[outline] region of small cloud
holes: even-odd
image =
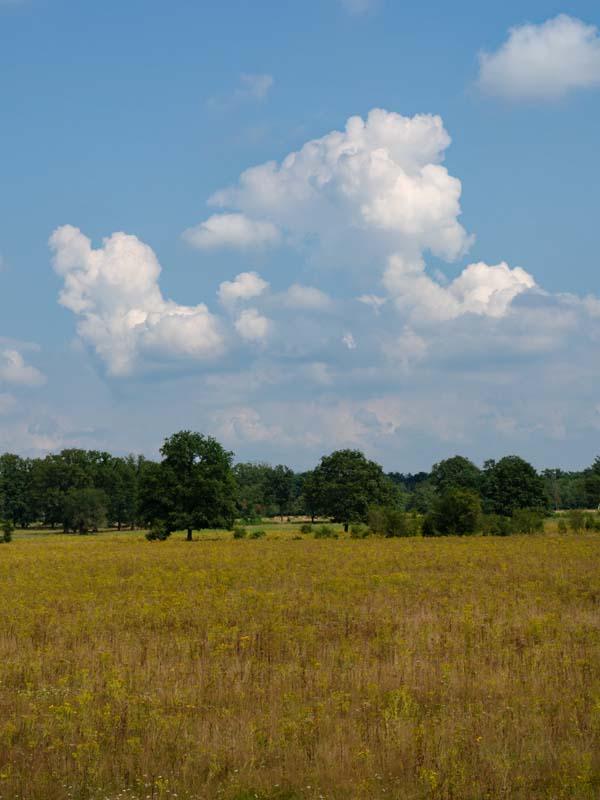
[[[314,310],[328,310],[331,306],[331,299],[326,293],[314,287],[305,286],[298,284],[292,284],[284,294],[284,302],[287,307],[299,309]]]
[[[358,297],[358,301],[372,308],[376,314],[379,314],[382,307],[387,301],[387,298],[372,294],[365,294]]]
[[[226,281],[221,283],[218,292],[219,301],[226,307],[232,308],[238,302],[254,298],[261,295],[268,289],[269,283],[264,280],[255,272],[240,273],[233,281]]]
[[[274,79],[272,75],[268,74],[249,74],[245,73],[240,76],[241,85],[236,91],[234,97],[239,100],[252,100],[261,102],[266,99],[274,84]]]
[[[357,346],[354,337],[352,333],[346,332],[342,338],[342,343],[350,350],[355,350]]]
[[[571,90],[600,87],[600,37],[596,28],[564,13],[539,25],[527,24],[511,28],[508,37],[498,50],[492,53],[482,52],[479,57],[480,65],[479,86],[486,93],[516,100],[553,100],[565,95]]]
[[[200,224],[187,230],[183,234],[183,238],[193,247],[204,250],[227,248],[242,250],[276,244],[280,237],[278,229],[273,223],[250,219],[242,213],[233,213],[229,214],[215,214]]]
[[[45,376],[38,369],[27,364],[20,352],[14,349],[5,349],[0,351],[0,380],[10,384],[26,386],[30,387],[43,385],[46,381]]]
[[[266,339],[270,331],[271,325],[271,321],[259,313],[257,309],[252,308],[242,311],[235,323],[235,327],[238,333],[244,340],[252,342],[260,342]]]
[[[238,87],[229,94],[209,98],[207,105],[210,108],[217,111],[226,111],[238,105],[246,103],[262,103],[266,100],[275,82],[274,78],[271,74],[263,73],[241,73]]]

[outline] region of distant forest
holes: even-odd
[[[408,473],[396,471],[387,473],[357,450],[341,450],[323,458],[313,471],[296,472],[288,466],[263,463],[234,463],[232,454],[210,437],[183,431],[164,441],[161,462],[134,455],[120,457],[94,450],[69,449],[40,458],[25,458],[9,453],[0,456],[0,518],[21,529],[36,525],[73,531],[107,526],[137,528],[161,523],[171,530],[230,527],[236,519],[249,523],[268,517],[327,517],[347,524],[366,521],[368,507],[377,505],[419,515],[429,515],[445,493],[452,489],[467,490],[478,496],[482,514],[511,516],[516,509],[531,508],[547,511],[562,509],[597,509],[600,503],[600,457],[588,468],[574,473],[551,468],[539,473],[519,456],[508,456],[498,461],[486,461],[482,469],[460,455],[435,463],[430,472]]]

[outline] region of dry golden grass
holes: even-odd
[[[260,540],[148,543],[135,534],[109,537],[31,537],[0,547],[0,797],[20,800],[214,798],[248,800],[252,798],[489,800],[586,799],[600,798],[600,537],[551,536],[432,540]]]

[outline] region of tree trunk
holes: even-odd
[[[192,529],[190,528],[187,529],[187,534],[186,541],[191,542],[192,540]]]
[[[344,532],[347,533],[349,528],[349,524],[350,523],[346,522],[344,524]]]

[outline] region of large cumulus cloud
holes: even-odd
[[[60,296],[60,303],[78,316],[78,331],[81,337],[90,344],[105,362],[111,375],[124,375],[133,371],[138,360],[143,357],[166,358],[184,357],[209,360],[219,356],[224,350],[224,337],[218,320],[203,303],[193,306],[181,305],[163,297],[158,283],[161,267],[152,249],[133,236],[118,232],[104,240],[102,247],[94,250],[89,239],[77,228],[67,225],[56,230],[50,240],[56,272],[65,280]]]
[[[321,250],[324,261],[361,259],[360,269],[373,271],[372,280],[376,282],[384,271],[383,285],[399,309],[447,320],[467,312],[497,316],[505,314],[515,296],[535,286],[535,280],[522,269],[512,269],[506,264],[491,266],[481,263],[471,265],[447,288],[426,273],[425,259],[427,252],[452,262],[466,252],[472,240],[460,223],[461,182],[441,164],[451,140],[439,116],[418,115],[411,118],[376,108],[366,118],[350,117],[343,131],[335,131],[305,144],[298,152],[291,153],[279,164],[272,161],[245,171],[235,186],[217,192],[208,202],[228,210],[221,214],[214,214],[185,236],[190,243],[205,246],[209,230],[220,230],[220,243],[224,246],[239,239],[241,231],[269,231],[274,242],[284,238],[289,244]],[[255,233],[256,244],[265,245],[266,238]],[[216,247],[217,238],[209,239]]]

